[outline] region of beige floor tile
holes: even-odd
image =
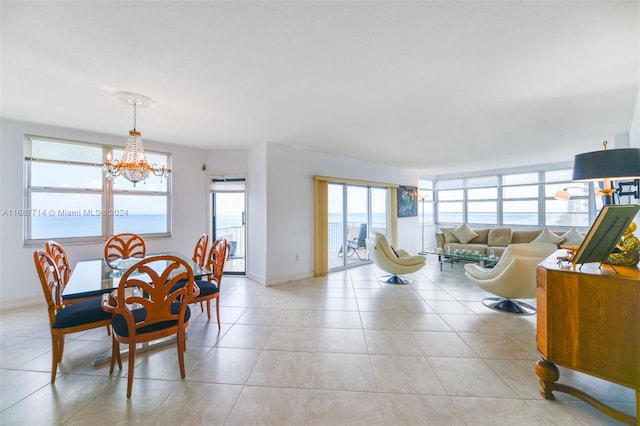
[[[417,344],[411,333],[407,331],[392,330],[364,330],[367,348],[369,354],[409,355],[421,355],[420,349]]]
[[[476,315],[454,314],[439,314],[440,318],[455,332],[486,333],[490,333],[493,331],[488,324],[483,321],[482,316]]]
[[[111,387],[102,391],[100,395],[94,398],[69,420],[64,422],[65,425],[83,426],[89,424],[93,425],[144,424],[157,413],[163,403],[172,393],[178,384],[177,382],[160,380],[134,379],[131,398],[126,399],[127,379],[114,379]],[[175,416],[170,410],[166,416]]]
[[[469,309],[462,303],[458,301],[440,300],[433,300],[427,302],[428,306],[432,308],[435,313],[442,314],[473,314],[473,312]]]
[[[344,286],[338,287],[332,286],[328,286],[325,288],[324,295],[325,298],[334,298],[351,299],[355,299],[355,293],[353,288],[349,285],[350,286]]]
[[[252,349],[263,349],[275,327],[252,325],[248,325],[236,324],[225,334],[218,344],[218,347],[226,347]]]
[[[371,392],[375,391],[375,384],[368,355],[354,354],[341,354],[327,353],[325,354],[316,354],[316,360],[311,385],[311,389],[338,390],[342,390]]]
[[[456,333],[450,332],[411,332],[420,349],[425,356],[438,357],[476,357],[478,356]]]
[[[307,403],[309,390],[304,389],[270,388],[246,386],[242,391],[225,425],[236,425],[240,426],[255,425],[302,425],[305,421]]]
[[[472,333],[458,333],[458,336],[482,358],[501,359],[528,359],[535,360],[535,346],[527,347],[523,346],[520,342],[507,335],[492,335],[484,333],[480,334]]]
[[[367,347],[363,331],[359,329],[331,329],[326,328],[318,330],[318,336],[316,350],[318,352],[345,353],[358,353],[367,354]]]
[[[0,412],[41,388],[49,385],[51,376],[50,372],[41,372],[14,370],[0,370]],[[2,417],[0,413],[0,423]]]
[[[469,397],[466,398],[454,397],[452,401],[461,414],[465,422],[470,425],[487,424],[522,425],[545,425],[546,423],[541,419],[521,400],[517,399]]]
[[[68,422],[88,404],[93,400],[104,394],[111,394],[114,382],[118,382],[121,380],[116,378],[97,376],[67,375],[59,377],[53,385],[49,384],[41,388],[34,393],[16,403],[0,413],[0,422],[4,425],[40,425],[44,421],[50,424],[63,424]],[[125,393],[121,395],[124,401],[126,394],[126,380],[123,380]]]
[[[307,426],[322,426],[327,425],[338,426],[343,425],[355,426],[359,425],[368,426],[383,425],[385,424],[380,407],[378,395],[369,393],[337,391],[311,390],[309,393],[309,399],[306,423]]]
[[[441,358],[429,357],[428,360],[436,375],[444,387],[448,395],[453,396],[472,396],[492,398],[517,398],[515,393],[482,359],[464,358]]]
[[[356,308],[356,312],[328,310],[324,310],[321,314],[320,327],[331,328],[349,328],[362,329],[362,325],[360,316]]]
[[[186,423],[193,425],[213,425],[224,424],[241,392],[243,387],[239,386],[205,383],[181,382],[176,387],[173,393],[163,402],[149,419],[147,423],[153,425],[169,424],[178,425]]]
[[[261,353],[261,350],[229,348],[224,348],[214,348],[202,359],[197,363],[184,380],[190,381],[233,384],[245,384],[255,366]]]
[[[443,290],[435,289],[420,289],[415,292],[424,300],[428,302],[431,301],[452,301],[456,300],[450,293]]]
[[[269,339],[265,345],[265,350],[275,350],[298,351],[312,352],[315,351],[318,329],[312,328],[303,328],[283,327],[281,328],[276,328],[271,334]]]
[[[326,311],[345,311],[358,312],[358,305],[355,298],[324,298],[322,309]]]
[[[387,425],[411,425],[420,426],[425,425],[442,426],[446,425],[448,426],[465,425],[459,413],[449,397],[442,396],[385,394],[380,396],[381,406],[385,420]]]
[[[541,398],[540,394],[541,388],[539,383],[539,379],[535,372],[535,367],[536,361],[530,360],[492,359],[494,360],[484,360],[496,373],[499,377],[505,381],[509,387],[513,389],[520,398],[529,399],[534,399]]]
[[[309,388],[314,367],[315,357],[313,353],[303,352],[275,351],[268,351],[263,351],[254,368],[247,382],[248,385],[259,386],[287,387],[298,388]]]
[[[584,402],[574,400],[568,401],[553,401],[545,400],[541,398],[534,400],[524,400],[524,402],[538,418],[545,422],[544,424],[561,426],[570,425],[593,426],[620,426],[622,423],[598,411]],[[633,405],[630,410],[633,411]]]
[[[317,327],[320,320],[320,311],[314,310],[291,309],[273,308],[247,308],[243,315],[238,319],[237,324],[264,326],[280,326],[303,327]],[[287,308],[291,308],[291,304],[284,304]]]
[[[445,395],[445,391],[431,367],[424,357],[403,356],[372,355],[370,358],[378,392],[393,393],[427,394],[436,395]]]

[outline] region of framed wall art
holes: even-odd
[[[397,193],[398,201],[397,199],[398,207],[398,217],[410,217],[417,216],[417,196],[418,192],[417,187],[405,186],[399,186]]]

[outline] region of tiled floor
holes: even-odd
[[[93,367],[94,357],[110,351],[110,340],[104,328],[70,336],[55,385],[50,384],[50,344],[45,307],[36,307],[0,313],[0,425],[190,424],[227,425],[462,425],[502,424],[507,425],[598,425],[618,423],[569,395],[558,393],[556,402],[541,398],[535,372],[535,317],[520,317],[491,311],[481,304],[483,292],[466,281],[461,266],[440,270],[431,258],[426,267],[412,276],[413,284],[406,286],[385,285],[375,278],[382,273],[371,265],[316,278],[264,288],[243,278],[224,277],[221,303],[222,331],[194,306],[188,337],[186,357],[187,378],[180,380],[175,345],[137,357],[132,399],[126,399],[126,363],[110,377],[108,365]],[[632,415],[635,411],[635,394],[631,390],[561,368],[562,382],[573,384]]]

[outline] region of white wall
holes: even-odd
[[[266,144],[267,174],[266,190],[268,195],[266,209],[267,218],[266,255],[266,285],[313,276],[313,175],[319,175],[389,183],[416,187],[418,178],[424,175],[415,170],[403,169],[341,157],[298,149],[271,143]],[[420,233],[417,217],[399,219],[398,228],[398,245],[410,251],[420,250]],[[253,171],[250,166],[249,175],[252,180]],[[299,261],[294,257],[299,254]]]
[[[145,148],[172,153],[172,238],[146,240],[148,252],[174,250],[190,255],[197,237],[206,231],[207,198],[202,195],[206,190],[206,178],[201,166],[206,155],[206,151],[144,140]],[[28,134],[115,145],[125,145],[127,133],[120,136],[107,135],[2,119],[0,136],[0,212],[5,209],[20,209],[24,207],[23,148],[23,135]],[[23,221],[21,217],[0,216],[0,307],[8,307],[30,301],[43,300],[42,292],[33,262],[33,252],[40,247],[24,247],[23,242]],[[90,244],[64,245],[72,262],[79,258],[101,257],[103,243]]]
[[[629,146],[632,147],[640,148],[640,87],[636,95],[636,99],[634,115],[632,121],[629,132]]]

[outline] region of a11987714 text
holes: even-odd
[[[15,216],[19,217],[28,216],[57,216],[62,217],[85,216],[128,216],[128,210],[124,209],[78,209],[74,210],[60,209],[3,209],[0,216]]]

